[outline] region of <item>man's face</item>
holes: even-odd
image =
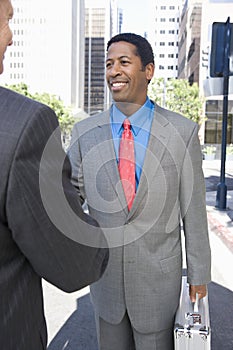
[[[130,43],[122,41],[111,44],[108,50],[106,62],[106,80],[115,102],[125,102],[139,105],[143,105],[146,99],[148,84],[148,80],[152,78],[154,71],[154,64],[149,64],[143,69],[140,57],[136,55],[136,46]]]
[[[12,18],[13,14],[13,9],[10,0],[0,0],[0,75],[3,71],[3,65],[4,55],[6,50],[8,46],[12,44],[12,33],[9,26],[9,20]]]

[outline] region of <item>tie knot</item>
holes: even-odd
[[[130,119],[125,119],[123,124],[124,130],[130,130],[131,124],[129,120]]]

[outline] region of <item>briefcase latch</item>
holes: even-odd
[[[197,324],[201,324],[201,315],[198,313],[187,313],[186,315],[186,319],[191,320],[192,320],[193,325]]]

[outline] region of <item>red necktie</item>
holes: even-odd
[[[135,165],[134,146],[134,142],[133,135],[131,129],[130,121],[126,118],[123,124],[124,130],[121,138],[119,152],[119,162],[118,166],[121,180],[125,195],[129,211],[131,209],[135,195],[136,184],[135,175]]]

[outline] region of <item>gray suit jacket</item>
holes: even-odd
[[[47,107],[11,91],[0,87],[0,178],[0,284],[0,350],[39,350],[46,349],[47,337],[46,325],[44,317],[41,277],[70,293],[100,278],[107,261],[108,251],[104,249],[92,248],[78,243],[86,233],[86,226],[93,228],[92,234],[96,234],[102,239],[101,232],[94,220],[84,215],[76,192],[70,182],[70,164],[63,153],[57,119],[53,111]],[[63,194],[72,208],[72,212],[76,214],[75,226],[63,217],[63,203],[58,197],[60,184]],[[49,139],[52,141],[48,159],[43,152]],[[56,183],[55,176],[60,167],[64,171],[60,175],[61,184]],[[59,221],[52,216],[54,212],[62,218],[62,224],[59,228]],[[43,167],[41,165],[41,159],[43,153],[44,157]],[[49,209],[45,210],[45,206],[49,203]],[[50,206],[54,199],[54,208]],[[64,166],[60,163],[62,158],[64,162]],[[46,190],[48,196],[47,201],[45,194]],[[72,232],[69,232],[70,224]]]
[[[131,211],[128,211],[118,171],[112,138],[109,111],[88,118],[75,125],[69,152],[73,170],[73,182],[82,198],[86,199],[90,213],[97,220],[104,231],[111,249],[109,264],[102,278],[91,286],[92,298],[96,312],[109,323],[119,323],[127,309],[132,324],[139,332],[148,333],[171,327],[179,298],[182,268],[181,225],[183,225],[185,235],[188,271],[188,281],[196,286],[210,282],[210,250],[208,236],[205,201],[205,190],[200,146],[198,138],[198,126],[186,118],[156,106],[154,118],[140,182]]]

